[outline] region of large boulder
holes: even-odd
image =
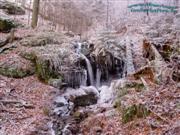
[[[120,75],[121,78],[124,69],[125,63],[125,45],[119,37],[111,37],[107,35],[102,35],[102,38],[101,36],[94,41],[94,48],[91,54],[91,56],[93,60],[97,67],[101,70],[102,76],[102,78],[107,79],[109,74]]]
[[[27,47],[31,47],[44,46],[48,44],[60,44],[69,42],[69,38],[63,34],[59,34],[52,32],[39,32],[37,33],[36,33],[32,35],[30,35],[24,38],[20,41],[20,44]]]
[[[69,86],[73,87],[80,86],[86,76],[86,74],[82,68],[80,67],[82,59],[80,55],[76,54],[73,50],[66,47],[65,48],[63,44],[49,44],[45,46],[35,47],[33,47],[23,50],[21,54],[24,58],[32,60],[36,65],[36,72],[39,78],[44,81],[47,82],[51,82],[49,83],[56,86],[54,87],[61,87],[61,85],[61,81]],[[58,79],[59,80],[54,80],[54,79]],[[70,46],[69,43],[68,46]],[[58,86],[56,85],[60,85],[60,86]]]
[[[0,1],[0,9],[4,9],[2,10],[8,14],[13,15],[24,15],[25,14],[25,10],[21,7],[16,4],[17,3],[13,3],[6,1]]]
[[[29,61],[27,60],[22,58],[16,54],[15,54],[11,56],[5,56],[3,57],[5,58],[1,59],[0,66],[0,74],[6,76],[16,78],[20,78],[25,77],[29,75],[32,75],[33,74],[35,70],[34,71],[33,64]]]
[[[73,102],[75,107],[82,106],[86,106],[94,104],[96,104],[99,96],[99,94],[96,88],[92,86],[88,87],[81,86],[80,88],[76,90],[72,89],[68,89],[66,93],[63,96],[67,98],[69,101]]]
[[[13,20],[6,15],[1,13],[0,14],[0,32],[9,32],[11,29],[16,27],[17,25]]]

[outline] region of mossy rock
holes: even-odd
[[[56,72],[56,71],[49,68],[50,66],[49,61],[47,60],[42,61],[38,60],[36,60],[36,74],[38,75],[39,79],[46,82],[47,84],[49,80],[52,79],[57,79],[62,77]]]
[[[134,89],[138,92],[140,92],[145,88],[143,83],[131,82],[133,83],[126,84],[126,88],[136,88]]]
[[[121,110],[121,99],[116,99],[113,103],[113,107],[119,109],[117,110]]]
[[[35,70],[32,63],[31,62],[24,59],[19,56],[15,55],[14,56],[5,58],[0,63],[0,74],[8,77],[19,78],[21,78],[34,74]]]
[[[20,69],[10,68],[6,67],[8,68],[1,68],[0,66],[0,74],[8,77],[18,78],[22,78],[28,76],[28,75],[32,75],[33,73],[34,72],[28,71],[24,71]]]
[[[39,46],[43,46],[47,44],[54,42],[53,41],[51,38],[47,37],[28,37],[26,38],[21,41],[20,40],[21,45],[26,46],[33,46],[31,47]]]
[[[128,94],[131,89],[133,88],[137,91],[135,92],[141,92],[144,88],[144,84],[143,83],[133,82],[127,82],[127,84],[125,84],[125,86],[121,88],[119,88],[117,92],[118,92],[118,98],[120,98]]]
[[[32,35],[30,35],[24,38],[20,41],[20,44],[27,47],[35,47],[44,46],[48,44],[61,44],[68,41],[67,37],[65,35],[61,34],[59,34],[51,32],[46,32],[42,33],[36,33]]]
[[[11,19],[1,16],[0,17],[0,32],[9,32],[11,29],[16,27],[17,26]],[[0,15],[1,15],[1,14],[0,13]]]
[[[135,119],[136,118],[142,118],[147,116],[151,113],[150,112],[144,105],[140,104],[136,105],[133,105],[127,108],[122,110],[122,122],[125,123],[129,122]]]
[[[19,6],[15,3],[10,2],[6,1],[0,1],[0,9],[4,9],[2,10],[8,14],[15,15],[24,15],[25,14],[25,10],[21,7]]]
[[[33,62],[35,62],[36,58],[36,56],[33,52],[29,52],[25,50],[23,50],[20,54],[20,56],[24,58]]]
[[[80,111],[75,111],[77,112],[73,113],[73,117],[75,118],[76,122],[78,122],[78,123],[82,121],[89,116],[88,115],[86,112]]]

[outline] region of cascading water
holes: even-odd
[[[82,43],[78,42],[77,46],[78,44],[76,51],[78,54],[81,53],[82,45]]]
[[[81,56],[85,59],[87,67],[89,77],[90,81],[90,85],[94,85],[94,77],[93,73],[92,66],[89,60],[85,55],[81,54]]]
[[[90,84],[90,85],[94,85],[97,87],[90,86],[94,89],[93,90],[97,91],[96,95],[97,97],[97,101],[96,103],[91,105],[90,108],[85,108],[90,111],[95,110],[102,107],[108,108],[112,108],[113,106],[113,102],[115,97],[114,94],[114,86],[116,82],[116,81],[113,82],[114,77],[118,77],[118,79],[121,78],[125,68],[125,65],[124,60],[115,60],[110,59],[110,63],[106,64],[108,62],[102,63],[98,63],[98,62],[92,65],[91,64],[90,60],[82,53],[84,50],[84,44],[80,43],[81,42],[76,42],[75,47],[75,51],[84,61],[82,62],[84,67],[85,63],[87,68],[88,69],[83,69],[78,72],[72,73],[68,72],[66,77],[69,83],[70,82],[77,83],[81,86],[87,86],[87,80],[89,80]],[[56,123],[54,127],[57,131],[61,131],[63,135],[64,134],[68,134],[65,132],[72,132],[68,129],[70,129],[72,124],[69,120],[69,119],[73,119],[71,118],[70,113],[67,115],[68,119],[65,119],[64,120],[61,126],[56,127]],[[72,114],[75,113],[71,110],[75,110],[74,109],[74,104],[72,104],[68,103],[68,108],[70,107],[69,111],[72,111]],[[84,88],[83,93],[89,94],[88,93],[90,89],[89,88],[89,87],[81,87],[79,88]],[[93,69],[96,68],[96,76],[94,77]],[[85,98],[81,99],[81,98],[77,100],[79,104],[79,100],[83,100],[81,101],[84,102]],[[90,97],[91,100],[92,96],[93,95],[88,95],[88,99]],[[52,128],[52,135],[56,134],[55,133]],[[62,121],[63,116],[61,116],[59,121]],[[72,91],[70,91],[66,90],[67,93],[71,93]],[[71,89],[75,91],[79,89]],[[56,108],[60,109],[63,107],[58,107]],[[65,110],[61,110],[66,112],[67,110],[63,108]],[[74,83],[70,85],[74,86]],[[81,66],[82,65],[78,66],[81,67]],[[65,106],[66,108],[66,103]],[[61,127],[60,129],[58,128]]]
[[[82,86],[87,86],[87,70],[84,70],[84,78],[82,78],[81,83]]]
[[[88,73],[90,81],[90,85],[94,85],[94,77],[91,63],[90,62],[87,57],[83,54],[81,53],[82,47],[82,43],[78,42],[77,45],[76,49],[76,53],[80,54],[82,57],[86,62]],[[84,74],[85,76],[83,80],[82,81],[81,85],[86,86],[87,84],[87,72],[85,69]]]
[[[101,71],[98,67],[96,70],[96,86],[97,88],[100,87],[101,83],[100,85],[101,81]]]

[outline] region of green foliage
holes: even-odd
[[[22,78],[33,74],[34,72],[35,71],[31,71],[29,70],[25,71],[20,69],[12,68],[8,68],[0,67],[0,74],[8,77],[18,78]]]
[[[127,84],[122,88],[118,89],[117,93],[118,91],[118,98],[120,98],[128,94],[131,89],[134,88],[136,88],[134,89],[138,92],[141,92],[144,88],[144,87],[143,83],[139,83],[133,82]]]
[[[11,29],[16,27],[16,26],[13,22],[9,20],[3,19],[0,18],[0,31],[6,32],[11,30]]]
[[[50,115],[50,111],[49,108],[45,107],[43,107],[43,111],[44,115],[49,116]]]
[[[150,112],[144,105],[140,104],[138,105],[133,105],[127,108],[122,110],[122,119],[123,123],[126,123],[131,121],[135,119],[136,118],[142,118],[147,116],[151,113]]]

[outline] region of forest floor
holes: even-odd
[[[51,121],[50,120],[49,115],[49,109],[52,103],[52,101],[53,93],[57,91],[53,88],[40,82],[39,81],[37,77],[33,76],[21,79],[14,79],[1,76],[0,77],[0,98],[1,100],[3,96],[3,99],[1,103],[0,115],[1,117],[1,130],[0,134],[6,135],[33,135],[38,134],[39,131],[42,130],[42,132],[48,132],[47,122]]]
[[[169,81],[168,83],[156,84],[149,90],[144,92],[140,93],[135,90],[133,90],[125,96],[126,100],[133,103],[140,103],[148,105],[148,109],[152,112],[148,117],[134,120],[126,124],[122,124],[121,112],[117,109],[111,109],[101,113],[93,114],[88,118],[84,121],[80,123],[80,127],[84,135],[88,134],[93,135],[97,134],[97,131],[104,130],[100,132],[104,135],[150,135],[148,134],[159,135],[163,134],[166,135],[178,135],[180,132],[180,106],[179,102],[180,94],[180,86],[173,82]],[[21,79],[17,79],[5,77],[0,75],[0,135],[50,135],[49,126],[47,123],[51,121],[50,116],[50,111],[53,99],[56,94],[58,90],[54,88],[39,81],[39,80],[36,76],[32,76]],[[134,46],[135,54],[135,61],[137,69],[144,65],[144,60],[140,58],[142,54],[142,48],[138,46]],[[16,31],[16,37],[22,38],[27,35],[34,32],[38,31],[40,29],[33,30],[26,28],[21,28]],[[0,60],[5,59],[8,55],[12,56],[18,52],[12,51],[11,53],[0,55]],[[0,33],[0,38],[4,39],[9,35]],[[15,18],[27,23],[27,15],[24,19],[20,18]],[[136,45],[142,44],[142,38],[137,41]],[[48,26],[45,25],[43,29]],[[135,36],[131,38],[132,40]]]

